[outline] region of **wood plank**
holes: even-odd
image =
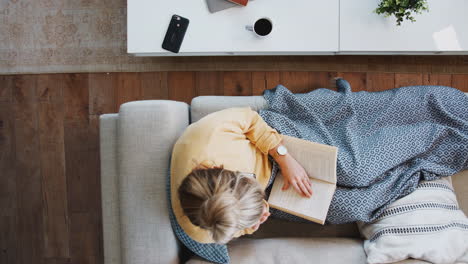
[[[65,118],[67,120],[84,121],[84,122],[88,121],[89,109],[89,103],[88,74],[65,74],[64,77],[64,94]]]
[[[87,212],[99,205],[96,202],[98,185],[96,187],[96,180],[99,176],[99,163],[97,147],[92,145],[97,145],[97,139],[95,139],[89,122],[75,122],[65,122],[64,133],[65,131],[65,158],[67,181],[67,191],[69,212]]]
[[[280,72],[280,83],[294,93],[305,93],[310,91],[314,89],[314,81],[312,80],[309,72]]]
[[[366,90],[369,91],[374,92],[387,90],[395,88],[395,74],[393,73],[367,73]]]
[[[265,76],[266,80],[266,89],[272,89],[279,85],[280,83],[280,73],[277,71],[268,71],[270,72],[266,72]]]
[[[22,75],[15,78],[13,92],[15,107],[14,111],[15,115],[15,142],[16,154],[15,164],[16,168],[17,220],[16,230],[17,240],[16,251],[17,263],[43,263],[43,228],[42,187],[42,179],[40,171],[40,161],[38,123],[38,109],[36,89],[37,77],[33,75]]]
[[[141,99],[145,100],[168,99],[168,94],[167,83],[163,83],[165,74],[167,77],[167,73],[161,72],[142,72],[144,73],[139,73],[141,82],[141,87],[142,95]]]
[[[37,96],[39,101],[63,101],[63,93],[64,81],[65,74],[42,74],[37,76]]]
[[[450,74],[423,74],[423,85],[434,85],[447,86],[451,86],[452,84],[452,75]]]
[[[15,144],[14,115],[13,104],[9,102],[0,102],[0,263],[13,264],[17,262],[16,251],[16,247],[17,241],[16,236],[16,216],[17,212],[16,193],[16,181],[15,158]]]
[[[395,74],[395,88],[407,86],[410,86],[423,85],[423,77],[421,73],[399,73]]]
[[[196,96],[220,95],[224,95],[223,84],[223,72],[217,71],[213,71],[201,72],[199,71],[195,73],[195,82]]]
[[[224,95],[229,96],[247,96],[252,95],[252,76],[251,72],[234,72],[230,71],[228,72],[224,72],[223,77],[223,81]]]
[[[1,102],[0,105],[0,216],[16,216],[16,187],[15,158],[15,150],[14,107],[12,103],[8,102]]]
[[[195,76],[194,72],[169,72],[167,78],[167,84],[169,92],[169,99],[172,100],[185,102],[190,104],[192,98],[196,96],[195,85]]]
[[[5,264],[14,264],[18,263],[16,253],[16,242],[17,244],[16,235],[16,215],[10,216],[4,216],[0,215],[0,263]]]
[[[116,101],[116,109],[119,109],[121,104],[128,102],[137,100],[141,100],[141,81],[138,73],[118,73],[117,78]]]
[[[71,262],[71,258],[46,258],[44,259],[45,263],[50,264],[70,264]],[[85,263],[87,262],[83,262],[81,263]]]
[[[466,93],[468,92],[468,74],[456,74],[452,75],[452,82],[451,86],[460,90]]]
[[[309,72],[309,75],[311,90],[309,91],[314,90],[320,88],[331,88],[331,80],[338,74],[335,72]]]
[[[278,72],[252,72],[252,95],[262,95],[264,91],[264,90],[271,89],[275,88],[279,83],[280,85],[280,73]]]
[[[252,95],[262,95],[267,86],[266,81],[266,72],[260,72],[256,71],[258,72],[252,72]]]
[[[84,213],[73,213],[70,215],[71,219],[71,231],[72,237],[71,241],[72,263],[87,263],[94,264],[103,263],[102,245],[102,241],[99,235],[101,223],[98,215],[100,212],[91,213],[88,212]]]
[[[80,264],[84,263],[89,264],[100,264],[104,263],[103,257],[97,256],[75,256],[77,257],[73,257],[70,261],[71,264]]]
[[[116,105],[116,97],[117,77],[118,73],[88,73],[89,101],[89,115],[99,115],[109,113],[115,113],[119,110]]]
[[[0,75],[0,263],[102,263],[102,243],[99,165],[98,114],[117,111],[117,89],[120,73],[113,73],[114,77],[101,73],[88,74]],[[252,73],[246,72],[230,72],[226,79],[223,72],[143,73],[128,74],[131,80],[127,81],[120,77],[122,91],[120,95],[124,100],[155,99],[172,97],[187,101],[197,95],[224,95],[223,84],[227,81],[228,95],[246,95],[250,88],[252,94],[258,94],[277,85],[284,76],[282,72],[257,71]],[[365,84],[368,90],[374,91],[396,88],[395,84],[402,85],[426,84],[431,85],[449,85],[468,93],[468,74],[451,74],[454,67],[445,69],[449,74],[399,74],[395,83],[395,73],[344,72],[354,91]],[[308,91],[318,87],[327,87],[328,77],[332,77],[335,72],[302,72],[285,79],[295,85],[309,85],[310,89],[298,88]],[[390,66],[392,70],[405,61],[401,60]],[[65,98],[62,114],[58,104]],[[65,255],[68,245],[69,257],[47,257]],[[63,168],[66,178],[59,175]],[[169,78],[170,86],[177,88],[169,92]],[[65,165],[60,160],[62,152]],[[102,87],[114,82],[114,86]],[[155,89],[159,83],[161,90]],[[237,91],[236,85],[242,86]],[[368,76],[362,80],[363,74]],[[301,79],[301,75],[308,76]],[[63,143],[59,143],[62,136]]]
[[[353,92],[364,91],[366,90],[367,84],[367,75],[366,73],[356,72],[341,72],[343,73],[338,73],[337,76],[341,77],[350,83],[351,89]]]
[[[64,107],[63,102],[46,102],[39,102],[39,128],[40,158],[42,181],[43,210],[44,232],[44,257],[51,258],[65,258],[69,257],[69,233],[66,177],[65,172],[64,130]]]
[[[90,122],[86,124],[80,123],[66,123],[65,127],[66,137],[66,158],[68,183],[70,231],[70,251],[71,263],[103,263],[102,234],[102,216],[100,184],[99,135],[99,116],[95,115],[89,118]]]
[[[0,75],[0,102],[11,102],[12,100],[12,91],[14,75]]]

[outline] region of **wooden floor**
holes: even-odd
[[[454,74],[354,72],[339,73],[335,72],[282,72],[164,72],[130,73],[54,74],[0,76],[0,263],[39,263],[103,263],[103,253],[101,219],[98,120],[100,114],[117,112],[120,104],[130,101],[148,99],[167,99],[189,102],[193,97],[201,95],[260,95],[264,89],[272,88],[280,83],[295,92],[306,92],[319,87],[329,87],[329,78],[339,75],[347,79],[351,84],[354,91],[378,91],[402,86],[430,84],[452,86],[468,93],[468,75]]]

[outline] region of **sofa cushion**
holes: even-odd
[[[231,263],[246,263],[265,264],[276,263],[280,264],[285,263],[325,263],[329,264],[354,263],[366,263],[366,256],[362,246],[362,240],[358,239],[344,238],[281,238],[259,239],[240,238],[228,244],[229,252],[231,259]],[[200,258],[195,256],[190,259],[186,264],[196,264],[209,263]],[[401,263],[409,264],[424,263],[428,262],[416,260],[409,260]]]
[[[358,239],[342,238],[280,238],[258,239],[240,238],[229,243],[228,248],[231,259],[231,263],[253,263],[257,264],[284,263],[325,263],[329,264],[340,263],[365,263],[366,257],[365,253],[362,247],[362,240]],[[187,262],[189,264],[209,263],[196,256]]]
[[[266,108],[267,106],[266,100],[261,96],[200,96],[192,99],[191,105],[191,109],[190,107],[191,117],[191,123],[195,122],[208,114],[224,109],[234,107],[240,107],[249,106],[256,111]]]

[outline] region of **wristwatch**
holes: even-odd
[[[277,154],[281,156],[285,156],[288,152],[287,148],[283,145],[279,145],[281,146],[278,146],[276,150]]]

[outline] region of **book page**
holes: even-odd
[[[336,184],[336,171],[337,155],[338,149],[335,147],[312,142],[309,141],[283,135],[283,142],[291,156],[297,160],[305,170],[310,178],[317,179]]]
[[[311,198],[303,197],[290,185],[289,189],[285,191],[280,190],[284,184],[283,176],[279,171],[276,177],[268,201],[271,207],[323,224],[336,188],[336,169],[338,148],[283,135],[283,142],[291,156],[297,160],[300,165],[304,168],[310,179],[313,193]]]
[[[313,194],[310,198],[301,196],[291,184],[287,190],[283,191],[280,189],[284,186],[283,176],[279,173],[276,177],[268,201],[270,206],[285,211],[293,211],[291,213],[310,220],[323,224],[327,215],[328,209],[334,194],[336,187],[336,185],[319,180],[311,179],[311,185]],[[306,217],[314,218],[313,220]]]

